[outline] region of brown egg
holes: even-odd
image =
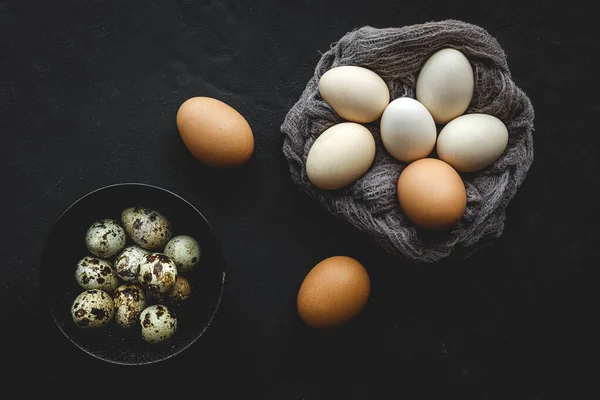
[[[228,168],[240,166],[248,161],[254,151],[254,139],[252,131],[246,119],[237,111],[222,101],[207,97],[195,97],[187,100],[180,107],[177,114],[177,126],[181,137],[185,145],[192,155],[206,165],[215,168]]]
[[[329,328],[339,326],[352,319],[359,314],[366,304],[370,293],[370,281],[367,271],[357,260],[344,256],[336,256],[325,259],[312,268],[305,278],[298,293],[297,304],[299,315],[306,325],[315,328]]]
[[[177,276],[177,278],[173,287],[168,294],[169,300],[175,303],[182,302],[188,299],[191,295],[191,290],[192,292],[191,286],[187,280],[181,276]]]
[[[398,198],[401,207],[406,216],[414,223],[423,228],[431,230],[444,230],[452,228],[463,216],[466,206],[466,192],[464,184],[458,173],[449,165],[441,160],[430,158],[424,158],[416,161],[408,165],[402,172],[397,182]]]

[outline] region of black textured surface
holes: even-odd
[[[0,119],[1,221],[0,306],[3,370],[0,391],[22,390],[82,397],[85,393],[154,395],[178,392],[183,387],[199,398],[324,399],[337,398],[496,399],[594,398],[597,394],[600,323],[600,281],[598,235],[598,131],[598,24],[590,7],[573,2],[551,5],[547,2],[435,2],[427,0],[412,4],[386,0],[301,2],[263,1],[28,1],[0,1]],[[529,95],[536,109],[535,161],[524,184],[508,209],[504,236],[466,261],[449,261],[425,267],[392,258],[346,224],[330,216],[293,186],[281,150],[280,126],[288,109],[298,98],[323,50],[349,30],[364,25],[387,27],[455,17],[482,26],[497,38],[506,52],[514,81]],[[42,303],[37,272],[44,240],[60,214],[77,198],[103,185],[131,181],[155,184],[182,195],[204,213],[221,239],[228,262],[228,282],[222,307],[210,330],[189,349],[168,361],[137,368],[115,366],[89,356],[71,344],[56,327]],[[317,262],[336,253],[354,256],[364,264],[372,277],[372,297],[364,313],[348,329],[323,335],[302,328],[294,312],[294,296],[305,274]],[[232,172],[208,171],[188,154],[175,131],[175,112],[184,99],[197,95],[214,96],[232,105],[246,117],[256,136],[255,155],[243,169]]]

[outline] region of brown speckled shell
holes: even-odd
[[[124,247],[126,243],[126,235],[124,229],[119,225],[117,221],[110,219],[104,219],[94,223],[89,227],[85,237],[86,246],[91,253],[101,258],[110,258]]]
[[[75,273],[75,278],[78,284],[85,290],[98,289],[111,293],[116,289],[119,284],[118,278],[114,271],[113,266],[110,261],[87,256],[77,262]]]
[[[172,235],[171,227],[167,218],[157,211],[143,207],[131,207],[124,210],[121,215],[122,224],[131,240],[142,248],[150,250],[158,250],[163,248],[170,239]]]
[[[125,328],[129,328],[134,326],[138,320],[141,312],[146,308],[146,297],[142,288],[138,285],[122,285],[115,290],[113,296],[115,311],[115,321],[121,326]]]
[[[169,292],[169,300],[174,303],[179,303],[187,300],[191,295],[192,290],[191,286],[188,281],[188,280],[181,276],[177,276],[176,281],[172,288]]]
[[[101,290],[93,289],[80,293],[74,301],[71,308],[71,313],[74,323],[78,326],[84,328],[99,328],[104,326],[113,319],[114,311],[114,304],[110,295]]]
[[[140,323],[142,330],[142,338],[149,343],[157,343],[166,341],[174,334],[177,328],[177,318],[174,312],[167,307],[159,304],[151,306],[142,311],[140,318]]]
[[[138,280],[142,287],[148,292],[151,297],[156,297],[161,293],[166,293],[174,286],[177,276],[177,268],[175,262],[165,255],[161,253],[150,253],[143,258],[140,264],[138,275]]]
[[[127,282],[136,282],[140,263],[142,259],[148,252],[148,251],[138,246],[128,246],[115,256],[114,269],[118,277]]]

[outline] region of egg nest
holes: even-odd
[[[316,200],[330,213],[347,221],[360,230],[365,232],[391,253],[419,261],[432,262],[442,259],[453,253],[468,256],[482,246],[501,236],[506,216],[506,208],[524,180],[533,161],[533,148],[534,110],[528,97],[512,80],[505,53],[496,39],[481,27],[457,20],[447,20],[394,28],[380,29],[366,26],[348,33],[323,54],[301,96],[288,113],[280,130],[285,135],[283,151],[288,161],[292,179],[303,191]],[[445,232],[429,232],[415,226],[402,212],[397,199],[397,182],[400,174],[407,164],[398,161],[388,154],[382,144],[379,129],[380,120],[365,125],[375,137],[377,147],[375,159],[370,169],[358,180],[345,188],[331,191],[319,189],[309,181],[306,171],[306,158],[315,140],[329,127],[345,121],[320,97],[318,85],[321,76],[331,68],[346,65],[365,67],[378,74],[387,83],[392,100],[401,97],[415,98],[415,90],[418,74],[426,60],[434,53],[444,48],[453,48],[462,52],[470,62],[474,72],[475,84],[472,100],[465,114],[481,113],[495,116],[507,126],[509,135],[508,145],[500,157],[490,166],[474,173],[461,173],[467,196],[466,210],[462,218],[453,229]]]

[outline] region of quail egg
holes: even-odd
[[[71,315],[75,324],[83,328],[99,328],[104,326],[112,320],[114,312],[114,304],[110,295],[102,290],[92,289],[83,292],[77,296],[72,305],[71,310]]]
[[[153,305],[143,310],[140,316],[141,334],[144,340],[149,343],[158,343],[163,342],[171,338],[176,331],[177,327],[177,319],[174,313],[165,306],[163,305]]]
[[[179,235],[170,240],[165,247],[164,252],[165,254],[175,261],[179,272],[188,272],[194,268],[200,259],[201,252],[199,244],[193,237],[185,235]]]
[[[116,322],[121,326],[125,328],[129,328],[135,325],[138,320],[141,313],[146,307],[146,297],[142,288],[138,285],[126,284],[118,287],[113,294],[113,297],[115,313],[114,317]]]
[[[86,234],[86,245],[90,252],[101,258],[110,258],[124,247],[126,243],[126,235],[124,230],[115,220],[109,219],[103,219],[96,222],[90,226]]]
[[[78,284],[84,289],[88,290],[93,289],[99,289],[111,293],[118,287],[119,282],[112,265],[109,261],[93,257],[87,256],[78,261],[75,272],[75,277]]]
[[[152,250],[157,250],[162,249],[172,236],[170,224],[166,217],[154,210],[143,207],[131,207],[124,210],[121,215],[121,219],[125,230],[134,243],[145,249]]]
[[[188,281],[188,280],[181,276],[177,276],[175,283],[172,288],[168,293],[168,297],[171,302],[176,303],[182,302],[190,298],[191,292],[191,286]]]
[[[160,253],[151,253],[144,256],[141,261],[138,273],[138,280],[143,288],[147,290],[150,296],[154,297],[167,292],[172,288],[176,280],[178,272],[174,261],[164,254]]]
[[[115,258],[114,269],[117,276],[126,282],[136,282],[139,268],[142,257],[149,253],[148,251],[136,245],[124,248]]]

